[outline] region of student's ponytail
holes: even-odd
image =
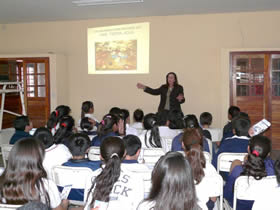
[[[253,176],[256,180],[259,180],[267,176],[267,174],[264,161],[266,157],[267,157],[271,150],[271,143],[270,139],[264,136],[258,135],[251,138],[249,144],[249,150],[248,157],[243,166],[243,171],[241,175]]]
[[[93,207],[96,200],[107,202],[109,201],[109,196],[112,190],[114,185],[118,180],[120,176],[121,170],[121,163],[124,156],[125,151],[125,147],[123,142],[120,138],[116,137],[107,137],[102,143],[100,147],[100,149],[101,155],[104,160],[105,164],[105,166],[102,170],[102,171],[95,179],[90,190],[89,194],[92,193],[93,197],[92,201],[90,202],[90,206]],[[86,199],[88,200],[89,195]],[[92,192],[93,188],[95,190]]]
[[[113,131],[113,126],[118,123],[118,118],[114,115],[108,114],[104,116],[102,121],[100,123],[97,130],[98,136],[104,136]]]
[[[50,129],[54,128],[56,126],[58,119],[58,111],[56,110],[51,113],[49,118],[47,122],[47,128]]]
[[[56,144],[60,144],[64,138],[68,137],[72,134],[72,130],[74,125],[74,119],[70,116],[66,116],[61,119],[61,120],[59,128],[55,134],[54,137],[54,143]]]
[[[155,114],[151,113],[150,113],[146,115],[145,114],[143,123],[144,127],[147,131],[145,135],[145,142],[146,146],[148,146],[147,142],[149,141],[149,145],[152,147],[162,147],[161,142],[160,133],[159,135],[159,130],[158,126],[157,117]],[[147,134],[150,129],[150,135],[148,140],[147,138]]]

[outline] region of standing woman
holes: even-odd
[[[163,109],[169,110],[178,109],[176,110],[181,110],[181,108],[180,104],[184,103],[185,101],[183,88],[182,86],[178,84],[177,75],[173,72],[169,72],[166,76],[166,84],[162,85],[158,88],[157,89],[153,89],[141,83],[137,83],[137,88],[142,89],[147,93],[151,94],[152,95],[160,95],[160,103],[158,109],[158,111],[165,110]]]

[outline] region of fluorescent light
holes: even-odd
[[[72,1],[72,3],[77,5],[78,6],[87,6],[104,5],[116,4],[131,3],[140,3],[144,1],[145,0],[76,0]]]

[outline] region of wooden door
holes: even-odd
[[[280,99],[280,52],[236,52],[231,54],[231,104],[240,107],[241,111],[248,113],[250,117],[252,124],[254,124],[264,118],[270,121],[272,124],[271,128],[266,131],[264,134],[272,139],[273,149],[280,149]]]
[[[24,59],[23,62],[24,81],[25,101],[27,109],[27,113],[29,117],[32,122],[34,127],[39,128],[37,127],[45,126],[50,113],[49,80],[49,58],[33,58],[31,59]]]

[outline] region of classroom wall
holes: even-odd
[[[225,60],[228,56],[228,49],[246,49],[275,48],[280,47],[280,30],[278,21],[280,17],[280,10],[271,12],[234,13],[220,14],[190,15],[151,17],[129,18],[47,22],[18,24],[0,25],[0,54],[18,54],[51,53],[64,55],[66,59],[63,66],[67,69],[56,73],[57,94],[58,98],[57,102],[52,101],[52,107],[64,103],[71,106],[73,115],[78,121],[82,100],[94,100],[96,117],[100,119],[113,105],[129,109],[131,113],[137,108],[142,108],[146,113],[156,111],[159,103],[159,97],[151,96],[136,88],[136,83],[141,82],[155,88],[159,86],[165,82],[165,75],[172,70],[177,73],[180,84],[184,86],[186,102],[181,106],[185,114],[193,113],[198,115],[205,110],[212,113],[214,117],[213,127],[222,127],[227,119],[227,109],[229,105],[229,70]],[[142,75],[87,75],[87,28],[131,23],[150,22],[150,73]]]

